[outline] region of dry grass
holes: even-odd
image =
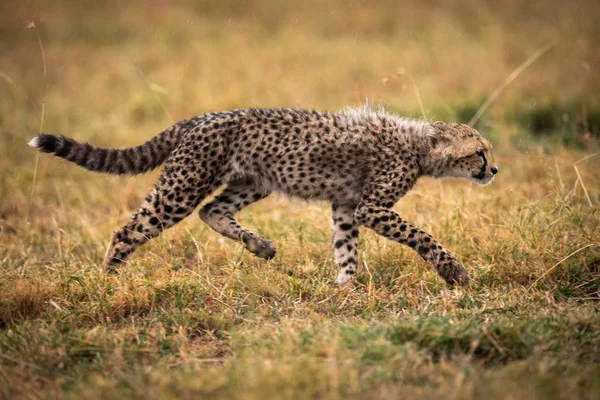
[[[165,3],[95,2],[88,4],[37,1],[6,3],[0,22],[0,398],[99,397],[195,398],[203,395],[221,398],[497,398],[598,398],[600,353],[600,236],[598,206],[600,202],[600,154],[578,161],[599,151],[595,141],[577,150],[534,140],[520,128],[500,118],[505,107],[520,99],[566,99],[589,95],[597,101],[600,54],[597,49],[599,5],[593,2],[505,4],[501,2],[365,2],[218,2],[185,3],[166,7]],[[487,134],[492,138],[501,172],[492,186],[480,187],[463,181],[423,179],[396,207],[405,218],[433,234],[464,261],[474,280],[470,287],[450,289],[413,252],[364,230],[361,239],[361,268],[356,284],[340,290],[330,286],[336,271],[330,246],[330,210],[326,205],[272,197],[241,212],[241,221],[275,242],[279,256],[267,263],[244,252],[242,247],[215,234],[193,216],[142,248],[118,277],[107,277],[98,271],[110,232],[125,223],[149,190],[158,173],[131,179],[96,175],[41,155],[33,188],[35,155],[24,143],[39,129],[43,103],[45,129],[103,145],[121,146],[139,143],[179,119],[207,111],[252,106],[295,106],[336,109],[370,98],[419,116],[419,105],[408,76],[415,80],[427,113],[440,109],[452,116],[457,105],[478,103],[540,46],[555,38],[557,45],[507,88],[486,116]],[[47,68],[46,80],[36,33],[43,42]],[[34,17],[37,31],[24,29]]]

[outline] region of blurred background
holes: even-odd
[[[598,1],[481,1],[477,0],[407,1],[274,1],[98,1],[2,1],[0,16],[0,84],[2,131],[35,133],[42,103],[46,103],[44,126],[50,131],[93,136],[110,134],[110,142],[126,140],[120,137],[132,124],[145,137],[171,123],[208,111],[250,107],[297,107],[336,110],[344,106],[364,103],[366,99],[383,104],[394,111],[421,116],[415,84],[429,118],[468,121],[490,93],[530,56],[551,41],[556,44],[504,91],[485,118],[507,118],[536,133],[567,130],[571,133],[598,133],[600,115],[598,110],[600,25],[596,22],[600,9]],[[46,77],[37,35],[45,47]],[[85,129],[73,133],[73,126],[83,120]],[[25,29],[34,21],[36,30]]]

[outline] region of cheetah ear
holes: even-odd
[[[431,124],[433,128],[428,136],[429,141],[432,148],[434,148],[438,145],[440,141],[447,141],[448,139],[446,133],[448,125],[441,121],[437,121]]]
[[[447,124],[441,121],[437,121],[432,124],[432,125],[436,131],[440,132],[444,132],[446,130],[447,126]]]
[[[435,148],[439,141],[437,136],[433,135],[428,137],[430,146],[433,148]]]
[[[429,143],[432,148],[436,147],[439,141],[440,137],[440,132],[432,125],[433,129],[429,129],[427,132],[426,136]]]

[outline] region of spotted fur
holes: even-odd
[[[199,203],[222,185],[226,185],[224,191],[200,210],[199,217],[214,230],[231,239],[241,241],[249,251],[267,260],[275,256],[275,249],[272,243],[239,224],[233,217],[238,211],[276,191],[305,199],[321,199],[332,203],[335,261],[340,267],[335,283],[346,284],[357,272],[358,226],[365,226],[385,237],[408,246],[433,265],[447,283],[466,283],[469,276],[458,260],[428,234],[401,218],[391,207],[424,175],[464,177],[478,183],[489,183],[497,172],[490,143],[475,130],[464,125],[401,118],[383,111],[351,109],[335,113],[285,109],[249,109],[208,114],[179,122],[139,147],[120,150],[98,148],[60,136],[42,134],[31,140],[30,146],[66,159],[89,170],[114,174],[140,174],[166,163],[157,184],[127,224],[114,234],[105,261],[106,270],[113,271],[139,246],[192,213]]]

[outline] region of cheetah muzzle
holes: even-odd
[[[140,174],[166,164],[156,185],[126,225],[113,235],[104,263],[107,271],[115,272],[139,246],[192,213],[201,201],[225,184],[225,189],[213,200],[200,209],[199,217],[214,230],[228,238],[242,242],[247,250],[266,260],[272,259],[277,251],[271,242],[242,226],[233,216],[243,208],[277,191],[298,198],[326,200],[332,204],[334,261],[341,268],[334,282],[343,285],[356,276],[359,227],[364,226],[387,238],[412,248],[421,257],[432,264],[440,276],[449,284],[469,282],[468,273],[458,260],[428,234],[407,222],[393,210],[394,204],[411,189],[420,176],[464,178],[480,184],[490,183],[498,172],[490,143],[475,130],[465,125],[402,118],[383,111],[364,109],[345,109],[336,113],[289,109],[251,109],[212,113],[178,122],[142,145],[125,149],[100,148],[61,136],[42,134],[28,142],[32,147],[65,159],[92,171],[114,174]]]

